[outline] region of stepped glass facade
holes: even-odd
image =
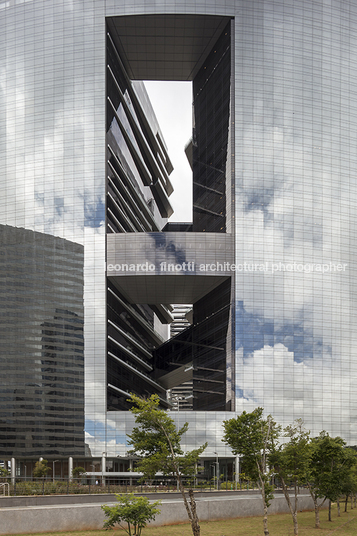
[[[179,423],[190,422],[183,447],[189,449],[208,441],[205,457],[232,455],[222,442],[222,420],[260,406],[284,426],[301,417],[314,436],[323,430],[357,445],[356,334],[357,4],[351,0],[231,0],[215,5],[207,1],[123,2],[116,0],[85,2],[77,0],[0,1],[0,177],[1,329],[4,333],[0,359],[5,370],[1,390],[1,457],[127,457],[127,435],[133,424],[127,400],[131,391],[146,397],[154,392]],[[170,201],[172,163],[142,80],[187,80],[192,82],[193,121],[192,140],[186,150],[193,171],[193,222],[177,225]],[[190,325],[170,337],[170,325],[180,304],[191,304]],[[173,405],[171,393],[184,393],[189,403]],[[51,433],[51,414],[57,409],[56,431]],[[28,425],[24,433],[17,433],[25,417]]]

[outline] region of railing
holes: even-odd
[[[6,483],[0,483],[0,497],[1,495],[1,490],[3,496],[6,496],[6,491],[8,496],[10,495],[10,487],[9,483],[5,482]]]
[[[8,495],[15,496],[38,495],[53,495],[121,493],[143,493],[178,492],[177,480],[165,478],[142,482],[140,480],[131,477],[126,479],[106,476],[103,479],[103,483],[100,479],[93,477],[87,477],[84,474],[82,478],[65,478],[52,480],[52,477],[34,479],[27,477],[16,477],[13,481],[10,477],[6,483],[0,483],[4,490],[4,495],[6,490]],[[188,479],[183,479],[185,489],[191,487],[197,491],[217,491],[217,484],[213,480],[197,479]],[[218,486],[220,490],[227,491],[235,491],[236,487],[235,482],[229,481],[220,481]],[[249,482],[240,482],[237,487],[238,490],[246,491],[257,490],[256,484]]]

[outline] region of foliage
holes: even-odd
[[[294,424],[289,426],[284,429],[284,436],[290,440],[271,454],[270,461],[275,471],[279,476],[287,503],[293,519],[294,527],[294,535],[298,535],[298,523],[297,519],[298,503],[298,488],[306,484],[309,478],[310,463],[309,432],[305,431],[302,419],[297,419]],[[292,504],[287,487],[288,483],[292,484],[294,489],[294,505]]]
[[[312,451],[311,456],[311,485],[317,497],[328,499],[330,503],[338,500],[344,490],[344,486],[349,477],[349,472],[356,463],[356,456],[354,450],[345,448],[346,444],[344,440],[338,436],[333,438],[326,432],[322,431],[319,436],[312,439],[311,444]]]
[[[36,478],[45,478],[47,475],[49,471],[51,471],[50,467],[48,467],[48,461],[44,459],[43,460],[36,462],[35,467],[33,471],[33,476]]]
[[[174,475],[177,479],[194,535],[198,536],[200,532],[196,510],[196,506],[192,489],[189,490],[190,504],[188,502],[182,480],[183,475],[193,476],[200,456],[208,444],[206,444],[190,452],[184,453],[181,447],[181,438],[188,428],[188,423],[184,424],[180,429],[176,429],[175,423],[165,410],[159,409],[159,397],[154,394],[147,399],[143,399],[135,395],[130,395],[133,406],[131,410],[135,417],[137,426],[132,429],[128,443],[134,447],[129,453],[137,455],[141,458],[134,470],[144,473],[144,478],[153,479],[156,473],[161,472],[165,475]]]
[[[268,516],[267,510],[273,497],[273,487],[270,482],[272,474],[267,466],[268,456],[275,447],[275,442],[279,436],[280,428],[270,415],[265,420],[263,417],[263,408],[256,408],[253,412],[248,413],[244,411],[241,415],[223,422],[224,430],[225,431],[223,441],[231,447],[233,454],[238,455],[242,455],[244,459],[244,470],[246,475],[253,480],[257,481],[261,492],[264,506],[264,534],[268,536],[267,516]]]
[[[10,471],[4,467],[0,467],[0,478],[2,478],[6,477],[10,475]]]
[[[158,501],[151,504],[146,497],[139,496],[137,497],[132,494],[117,494],[116,497],[119,503],[113,506],[103,505],[101,507],[108,519],[103,525],[105,529],[113,528],[117,524],[131,536],[140,536],[143,528],[147,525],[148,521],[153,520],[160,511],[157,507],[162,502]],[[127,528],[123,527],[122,523],[126,524]]]
[[[77,478],[81,476],[86,473],[86,472],[85,468],[81,467],[82,466],[78,466],[73,469],[72,474],[74,478]]]
[[[135,405],[131,410],[135,416],[136,422],[141,427],[135,427],[129,437],[128,443],[133,446],[133,450],[128,453],[139,455],[142,459],[138,462],[136,470],[143,473],[145,479],[153,479],[156,473],[161,472],[165,475],[188,475],[193,476],[195,473],[195,466],[199,459],[200,454],[205,450],[206,444],[184,455],[180,445],[182,436],[188,430],[188,423],[185,423],[178,431],[173,420],[165,410],[158,409],[159,403],[159,399],[157,395],[153,395],[148,399],[142,399],[133,394],[131,400]]]

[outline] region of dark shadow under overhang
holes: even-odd
[[[118,289],[123,296],[132,304],[151,304],[174,303],[195,303],[204,296],[213,290],[230,277],[229,276],[181,275],[170,274],[172,275],[135,275],[107,276],[110,280]]]
[[[138,15],[111,17],[107,18],[108,27],[128,74],[132,80],[165,80],[188,81],[193,80],[231,17],[206,15],[166,14],[164,15]]]

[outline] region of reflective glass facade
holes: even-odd
[[[0,133],[1,173],[0,225],[31,231],[36,242],[49,235],[83,248],[83,340],[84,344],[86,441],[93,456],[126,454],[126,434],[132,426],[131,414],[123,410],[126,394],[139,375],[141,392],[165,392],[157,388],[152,353],[166,340],[170,313],[167,301],[133,303],[106,274],[106,234],[161,233],[170,214],[169,158],[139,80],[143,78],[193,80],[195,113],[192,154],[195,214],[193,225],[183,234],[212,232],[230,236],[234,243],[236,269],[229,276],[228,313],[224,324],[225,358],[215,352],[212,377],[224,403],[217,412],[214,407],[175,415],[175,419],[190,421],[186,447],[209,441],[208,453],[230,454],[221,443],[221,421],[231,415],[228,410],[240,412],[262,406],[285,426],[300,416],[314,435],[323,429],[356,445],[357,376],[356,343],[356,237],[357,39],[357,4],[352,0],[229,0],[214,5],[209,1],[123,2],[116,0],[85,2],[77,0],[0,1]],[[221,318],[212,331],[216,348],[221,348]],[[58,281],[65,281],[71,264],[58,266]],[[9,330],[16,334],[16,321],[8,318]],[[57,312],[43,318],[49,328]],[[203,320],[196,306],[196,319]],[[168,41],[175,34],[176,44]]]
[[[1,345],[0,352],[2,371],[0,386],[1,415],[0,420],[0,450],[3,456],[36,456],[40,454],[68,456],[73,455],[84,456],[84,350],[83,327],[83,246],[53,236],[14,227],[0,225],[0,295],[1,299],[0,324]]]

